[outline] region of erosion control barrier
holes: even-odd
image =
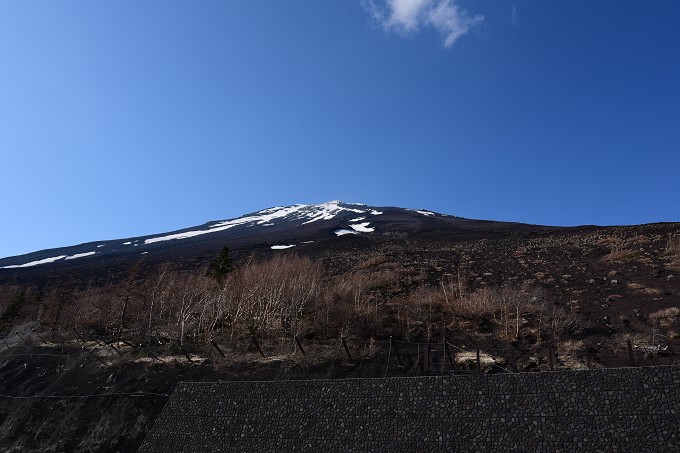
[[[178,385],[142,445],[141,452],[191,451],[258,452],[333,452],[554,451],[582,452],[609,451],[680,451],[680,367],[628,368],[534,373],[371,379],[247,382],[185,382]]]

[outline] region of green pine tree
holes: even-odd
[[[228,273],[233,270],[233,266],[229,257],[229,248],[226,246],[224,246],[218,257],[210,262],[208,270],[207,275],[215,279],[216,281],[221,283]]]
[[[25,294],[22,292],[15,296],[10,303],[3,312],[0,318],[0,322],[5,323],[12,323],[15,319],[19,317],[22,305],[26,302]]]

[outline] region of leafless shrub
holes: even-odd
[[[494,314],[500,308],[500,304],[498,299],[498,295],[495,289],[487,288],[483,288],[474,292],[465,294],[452,300],[449,305],[451,309],[451,313],[455,316],[478,319]]]
[[[472,329],[476,331],[493,333],[497,338],[505,340],[514,340],[524,337],[535,336],[537,341],[547,338],[560,338],[578,334],[582,328],[582,320],[579,316],[554,305],[549,306],[543,294],[543,290],[526,286],[522,287],[482,288],[475,291],[459,294],[456,284],[443,284],[441,289],[425,286],[419,288],[403,300],[392,304],[393,310],[398,310],[397,319],[407,337],[416,336],[427,338],[444,327],[451,329]]]
[[[523,329],[529,322],[527,318],[539,311],[539,306],[537,302],[541,295],[539,290],[528,287],[515,288],[508,286],[500,288],[482,288],[473,292],[466,292],[457,282],[455,286],[449,285],[449,292],[443,284],[443,291],[446,296],[447,305],[451,316],[465,318],[469,320],[492,322],[497,335],[507,339],[516,339],[520,337]]]
[[[437,326],[441,321],[442,316],[440,314],[446,306],[445,299],[441,291],[436,288],[425,286],[421,286],[407,297],[400,312],[400,321],[404,324],[406,338],[414,337],[427,338],[431,338]]]
[[[462,267],[454,274],[447,274],[435,285],[422,283],[414,288],[417,279],[404,280],[415,272],[391,268],[383,256],[376,256],[359,265],[351,273],[330,277],[318,262],[294,255],[277,254],[271,258],[243,262],[220,282],[207,278],[203,272],[178,271],[166,264],[139,279],[133,271],[125,282],[104,287],[91,285],[79,289],[66,285],[54,289],[41,300],[39,318],[44,326],[67,330],[75,328],[146,341],[156,338],[178,339],[189,346],[209,350],[211,341],[243,350],[253,335],[278,352],[290,350],[293,336],[301,336],[310,341],[325,341],[347,335],[366,338],[392,335],[396,338],[419,339],[434,339],[446,330],[468,330],[472,334],[489,334],[503,341],[522,339],[540,341],[544,338],[564,338],[580,332],[581,318],[546,301],[543,291],[528,286],[469,289],[469,272]],[[18,290],[0,287],[0,303]]]
[[[227,298],[224,294],[222,298],[225,302],[230,298],[231,305],[225,313],[227,315],[225,320],[231,328],[230,336],[241,334],[267,334],[275,330],[291,335],[299,334],[301,327],[301,323],[311,309],[311,303],[318,298],[322,277],[322,271],[320,265],[307,258],[301,258],[291,255],[281,255],[266,261],[250,262],[230,275],[230,288],[233,294]]]
[[[521,337],[524,329],[531,323],[528,318],[532,317],[540,311],[539,305],[544,302],[544,295],[542,290],[526,286],[515,288],[507,286],[500,289],[497,296],[500,302],[500,311],[498,314],[499,325],[502,336],[507,339],[517,339]]]
[[[115,291],[111,287],[104,288],[88,285],[85,289],[74,293],[68,294],[74,301],[66,307],[72,311],[68,318],[73,320],[76,327],[91,331],[100,331],[113,330],[115,323],[115,316],[112,301],[116,299]],[[59,299],[64,298],[64,294],[59,294],[55,297]]]
[[[320,298],[315,310],[316,320],[319,330],[323,331],[325,336],[331,338],[354,331],[359,332],[369,330],[368,324],[374,322],[378,312],[377,297],[373,295],[371,277],[362,273],[358,273],[334,279],[324,285],[323,297]]]
[[[444,295],[448,303],[449,298],[458,299],[468,293],[468,283],[469,271],[463,267],[459,267],[455,275],[445,274],[442,279],[441,284]]]
[[[582,319],[577,315],[565,310],[562,308],[553,306],[551,315],[545,319],[545,322],[543,332],[552,338],[558,339],[566,337],[572,337],[580,333],[583,328]]]

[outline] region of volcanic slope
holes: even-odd
[[[680,223],[668,223],[628,226],[562,228],[464,219],[428,211],[333,202],[270,208],[237,218],[145,237],[102,241],[0,259],[0,413],[0,450],[7,451],[134,451],[179,380],[258,380],[427,375],[420,346],[450,344],[455,355],[435,366],[438,374],[476,372],[474,348],[480,348],[485,372],[531,371],[629,366],[632,351],[637,365],[680,364]],[[228,245],[235,270],[221,284],[206,276],[206,267]],[[311,295],[291,317],[290,301],[300,300],[300,286]],[[345,339],[358,366],[340,354],[340,339]],[[295,337],[307,355],[290,348]],[[254,321],[258,322],[256,345],[251,334]],[[444,345],[438,358],[448,354]]]
[[[207,262],[217,250],[226,245],[239,254],[255,251],[266,252],[291,249],[305,254],[318,255],[320,250],[357,246],[368,247],[380,243],[413,238],[425,241],[471,239],[523,231],[544,231],[546,228],[511,223],[471,220],[430,211],[392,207],[374,207],[361,204],[332,201],[314,205],[299,204],[286,207],[272,207],[234,219],[214,221],[199,226],[154,235],[92,242],[73,246],[51,249],[0,259],[0,282],[15,278],[22,280],[67,272],[73,275],[107,274],[129,266],[142,258],[148,263],[181,262],[187,267],[198,266]]]

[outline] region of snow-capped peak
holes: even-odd
[[[278,241],[270,243],[272,250],[282,250],[294,247],[299,244],[306,244],[311,241],[298,242],[308,235],[329,234],[332,230],[337,236],[350,235],[365,235],[385,233],[397,211],[391,212],[389,216],[382,217],[383,212],[371,206],[359,203],[349,203],[338,200],[317,204],[297,204],[290,206],[275,206],[233,219],[210,222],[198,227],[151,236],[89,243],[76,246],[42,251],[23,256],[0,259],[0,269],[19,269],[55,263],[62,264],[74,260],[86,262],[88,257],[103,256],[110,256],[114,254],[145,254],[151,252],[156,248],[145,247],[154,244],[197,237],[235,228],[234,232],[218,235],[228,241],[232,236],[242,238],[251,236],[266,241]],[[439,214],[425,210],[410,210],[425,217],[441,216]]]
[[[297,222],[302,225],[324,220],[331,220],[343,212],[350,212],[354,214],[373,215],[383,214],[364,205],[355,203],[345,203],[339,200],[335,200],[324,203],[313,205],[301,204],[285,207],[272,207],[235,219],[217,222],[211,225],[206,229],[202,229],[160,236],[147,239],[143,243],[148,244],[164,241],[189,238],[197,236],[225,230],[239,226],[271,226],[273,221],[288,221]]]

